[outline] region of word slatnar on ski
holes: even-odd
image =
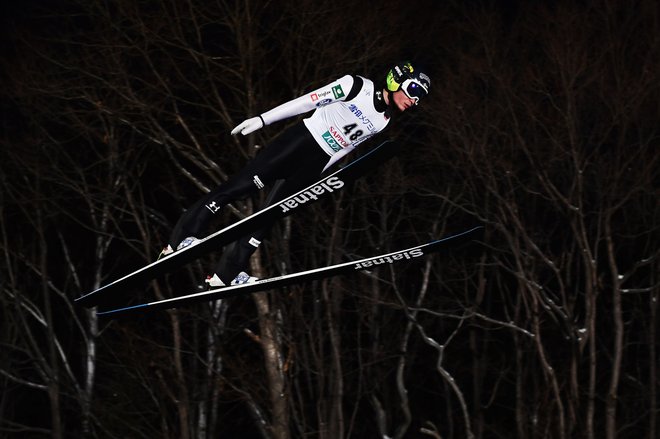
[[[303,205],[312,200],[316,201],[319,197],[327,193],[330,193],[342,188],[345,184],[339,177],[331,176],[325,180],[297,194],[292,199],[291,197],[283,201],[278,204],[282,210],[282,213],[286,213]]]
[[[97,315],[110,317],[123,316],[149,310],[178,308],[187,305],[199,302],[215,300],[297,284],[307,281],[321,279],[371,268],[384,264],[392,264],[404,261],[415,260],[430,253],[448,249],[475,239],[482,233],[484,227],[478,226],[460,233],[411,248],[373,257],[276,277],[259,280],[253,283],[225,287],[173,298],[113,309],[98,311]]]

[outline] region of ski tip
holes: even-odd
[[[437,241],[454,240],[464,238],[477,239],[481,238],[484,232],[484,226],[479,225],[458,233],[441,238]]]
[[[462,233],[471,241],[479,241],[483,240],[485,231],[485,227],[481,225],[478,225]]]
[[[450,244],[455,247],[456,246],[460,246],[466,244],[470,242],[479,241],[483,239],[485,228],[482,226],[476,226],[471,228],[464,231],[443,237],[432,242],[431,244],[437,245],[442,244]]]
[[[485,231],[485,227],[483,225],[479,225],[471,228],[464,232],[466,234],[474,234],[479,236],[480,237],[482,236]]]

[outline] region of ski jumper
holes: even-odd
[[[185,212],[176,224],[169,241],[173,249],[185,238],[191,236],[205,236],[204,230],[215,215],[226,205],[236,200],[242,199],[254,192],[277,182],[267,197],[266,204],[269,205],[308,186],[326,169],[350,152],[358,145],[384,129],[390,120],[388,108],[381,91],[376,89],[372,81],[360,76],[346,75],[336,81],[265,112],[260,117],[264,126],[314,110],[311,115],[287,129],[271,142],[237,174],[207,194]],[[215,272],[226,285],[241,271],[245,270],[250,258],[270,228],[270,226],[237,241],[223,256]]]

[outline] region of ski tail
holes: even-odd
[[[483,226],[477,226],[468,230],[417,246],[373,257],[343,263],[266,279],[259,280],[253,283],[225,287],[178,297],[119,308],[98,311],[96,315],[114,317],[123,316],[146,310],[167,309],[175,308],[200,302],[222,299],[240,295],[272,289],[359,271],[374,269],[380,266],[415,260],[432,253],[453,248],[464,243],[478,239],[483,231]]]

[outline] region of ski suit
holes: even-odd
[[[266,205],[273,203],[304,188],[315,181],[323,171],[354,149],[358,145],[384,129],[390,120],[388,108],[381,91],[376,89],[372,81],[360,76],[346,75],[327,85],[269,110],[260,116],[263,125],[268,125],[281,120],[315,110],[311,115],[287,129],[271,142],[239,172],[200,199],[181,216],[172,233],[169,243],[174,248],[187,236],[201,237],[212,218],[227,204],[246,197],[255,191],[276,183],[267,198]],[[245,270],[252,255],[268,232],[270,226],[239,240],[226,250],[215,272],[226,285],[241,271]]]

